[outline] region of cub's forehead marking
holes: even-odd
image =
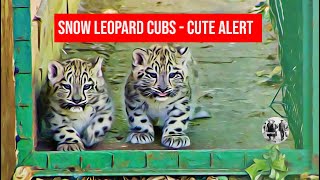
[[[75,59],[71,59],[64,61],[61,62],[64,68],[64,73],[65,79],[71,83],[81,84],[82,83],[86,82],[90,75],[89,76],[89,71],[92,66],[92,63],[81,59],[73,58]]]
[[[92,64],[93,63],[89,62],[79,59],[72,59],[62,62],[62,64],[64,67],[65,71],[74,70],[76,74],[79,74],[80,72],[89,70],[92,66]]]
[[[161,46],[157,45],[153,47],[151,47],[148,49],[149,53],[149,62],[153,67],[158,66],[162,69],[167,67],[168,65],[172,65],[176,64],[175,59],[176,54],[176,50],[172,47],[168,46]]]

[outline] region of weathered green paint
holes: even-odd
[[[113,153],[113,168],[142,168],[146,167],[146,155],[144,152],[138,151],[115,151],[117,152]]]
[[[287,161],[287,166],[290,172],[291,171],[298,171],[305,172],[311,169],[310,159],[311,151],[307,150],[305,152],[301,151],[291,152],[293,151],[289,151],[283,150],[285,151],[280,151],[284,154],[285,154]]]
[[[16,122],[16,126],[17,134],[18,134],[20,138],[33,138],[32,133],[33,132],[27,129],[33,129],[33,125],[32,116],[29,115],[32,114],[32,104],[28,104],[25,106],[17,106],[16,109],[16,113],[17,117],[25,117],[23,118],[17,118]]]
[[[216,169],[241,169],[245,168],[245,151],[224,151],[226,152],[213,153],[213,168]]]
[[[123,168],[109,168],[96,170],[92,169],[81,170],[75,168],[75,172],[65,171],[56,171],[50,163],[54,163],[49,161],[49,168],[35,173],[36,176],[50,176],[58,174],[66,176],[71,175],[84,176],[97,175],[101,176],[108,175],[153,175],[157,174],[160,175],[205,175],[203,174],[210,175],[218,174],[223,175],[244,175],[246,174],[243,168],[233,168],[235,169],[227,168],[221,168],[217,169],[207,168],[196,169],[176,168],[149,168],[151,167],[143,168],[137,168],[133,169]],[[284,152],[289,156],[289,160],[291,159],[289,166],[290,169],[289,174],[298,174],[302,173],[303,167],[298,164],[309,164],[307,157],[309,152],[302,150],[289,150]],[[63,159],[65,160],[72,156],[81,157],[85,156],[87,152],[72,152],[70,153],[60,153],[60,156],[57,160],[61,161]],[[258,155],[264,152],[260,150],[246,152],[253,156],[260,158]],[[98,157],[90,156],[92,157],[87,156],[87,160],[92,162],[103,161],[105,160],[96,158]],[[74,160],[74,164],[68,164],[68,167],[78,167],[80,162]],[[47,157],[43,155],[43,152],[35,152],[36,157],[38,153],[42,153],[42,157],[38,156],[38,162],[41,162],[41,158]],[[108,151],[102,151],[98,153],[106,153],[115,154],[118,152]],[[220,151],[213,152],[222,156],[227,154]],[[167,153],[172,153],[169,151],[158,151],[157,152],[158,153],[162,152],[165,157]],[[51,156],[50,154],[57,154],[54,152],[46,152]],[[157,151],[143,151],[146,153],[155,152]],[[209,153],[213,151],[197,151],[200,152],[205,152]],[[189,156],[192,156],[192,152],[190,152]],[[234,159],[228,159],[228,161],[232,161]],[[238,151],[244,153],[245,150],[241,151]],[[296,156],[298,158],[293,158]],[[44,159],[44,163],[46,160]]]
[[[312,150],[312,135],[311,131],[312,127],[312,24],[312,0],[306,0],[308,1],[303,1],[302,5],[303,29],[302,49],[303,67],[303,72],[302,74],[303,78],[302,87],[304,87],[302,93],[303,91],[302,101],[303,99],[303,145],[304,149]]]
[[[19,69],[19,73],[31,73],[32,71],[32,63],[30,63],[31,55],[31,46],[30,41],[16,41],[14,45],[14,60],[15,66]]]
[[[151,152],[146,152],[147,158],[147,167],[150,168],[160,169],[163,168],[178,168],[179,155],[177,151],[170,151],[166,152],[156,151],[149,151]]]
[[[313,143],[312,141],[313,147],[313,171],[319,174],[319,1],[317,0],[313,0],[313,39],[313,55],[312,60],[313,66],[312,64],[313,70],[313,105],[312,109],[313,109],[312,113],[313,117]]]
[[[13,26],[14,30],[13,34],[14,38],[15,41],[24,40],[30,40],[31,30],[31,26],[30,9],[28,8],[13,8]],[[30,61],[31,63],[31,58]]]
[[[72,167],[80,167],[80,161],[81,163],[80,157],[80,153],[66,152],[60,151],[62,152],[56,152],[48,154],[48,164],[50,169],[64,169]]]
[[[259,152],[254,153],[246,152],[245,155],[245,166],[248,167],[250,166],[255,162],[252,160],[257,159],[261,159],[263,158],[263,154],[264,154],[268,151],[261,151]]]
[[[36,167],[45,169],[48,168],[48,154],[45,152],[36,152],[38,153],[31,152],[31,153],[27,158],[26,156],[25,160],[21,163],[27,166],[36,166]]]
[[[81,155],[81,167],[84,169],[100,169],[111,168],[112,164],[112,160],[113,158],[112,154],[107,153],[103,152],[92,152],[89,151],[82,154]],[[95,161],[92,159],[96,159]]]
[[[182,151],[180,152],[179,153],[179,167],[182,169],[206,169],[210,168],[211,164],[211,153],[209,152],[198,152],[186,151]]]
[[[21,8],[26,7],[26,8],[30,7],[30,0],[13,0],[12,2],[12,6],[15,7],[17,7]]]
[[[15,93],[16,99],[16,106],[27,106],[33,103],[32,94],[32,79],[31,74],[18,74],[15,76],[16,84],[16,88],[15,86],[16,91],[16,95]],[[32,129],[27,129],[31,127],[26,127],[26,130],[28,131],[32,131]],[[17,117],[25,119],[27,117]],[[32,117],[32,114],[27,115],[31,117]],[[33,122],[29,122],[27,123],[31,123]]]
[[[22,164],[22,160],[23,162],[24,160],[27,156],[31,155],[33,147],[33,141],[29,138],[25,139],[21,139],[17,142],[18,156],[17,154],[18,158],[18,165]]]
[[[164,150],[162,151],[147,150],[141,151],[118,151],[102,151],[94,152],[90,151],[74,152],[35,152],[29,153],[25,161],[18,165],[30,165],[33,161],[34,165],[45,169],[36,173],[36,176],[56,175],[57,172],[61,175],[71,175],[73,174],[82,175],[153,175],[158,174],[169,175],[192,174],[190,175],[202,174],[215,175],[213,174],[240,175],[246,175],[244,169],[248,166],[244,166],[245,159],[248,157],[253,157],[262,158],[261,155],[267,151],[263,150],[245,150],[229,151],[213,150],[179,151],[175,152],[180,156],[194,156],[194,154],[212,154],[230,163],[218,162],[212,162],[215,167],[214,169],[209,167],[197,168],[184,167],[174,168],[172,162],[174,161],[163,161],[164,157],[157,162],[163,165],[156,167],[142,166],[141,162],[148,161],[149,156],[146,154],[157,154],[166,157],[173,156],[173,152]],[[299,174],[307,170],[310,165],[309,157],[311,152],[304,150],[288,150],[290,149],[281,151],[287,155],[288,165],[290,169],[289,174]],[[128,158],[129,153],[132,152],[132,156],[137,155],[139,160],[133,161],[134,158]],[[110,158],[113,155],[122,157],[122,159]],[[74,172],[66,171],[61,171],[64,169],[73,169]],[[99,164],[95,166],[91,167],[91,164]],[[125,164],[114,165],[121,162]],[[153,159],[155,164],[158,159]],[[85,166],[90,163],[90,168]],[[194,165],[192,160],[189,164]],[[109,163],[114,164],[111,168]],[[60,169],[60,171],[53,171],[56,169]],[[176,162],[177,166],[181,163]],[[199,167],[199,163],[195,165]],[[138,168],[131,168],[135,166]],[[205,161],[204,156],[202,159]],[[215,163],[221,163],[216,165]],[[130,159],[128,164],[128,159]]]

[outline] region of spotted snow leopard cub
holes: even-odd
[[[159,124],[162,128],[162,137],[161,141],[163,145],[172,148],[182,148],[190,145],[190,140],[185,132],[187,129],[189,120],[196,118],[207,117],[211,116],[205,111],[200,112],[196,115],[194,112],[194,107],[191,102],[191,92],[190,81],[191,69],[190,65],[193,61],[189,47],[185,47],[169,45],[154,45],[147,49],[138,48],[133,51],[133,57],[132,70],[126,82],[125,89],[125,105],[131,131],[126,141],[136,144],[144,144],[154,142],[154,132],[153,125],[155,125],[154,120],[160,119]]]
[[[89,147],[103,140],[105,135],[110,129],[113,122],[113,106],[111,98],[107,90],[106,83],[103,76],[102,67],[103,59],[99,57],[92,62],[75,58],[60,62],[56,61],[51,61],[48,66],[48,75],[47,88],[45,92],[46,103],[48,107],[44,118],[53,132],[53,139],[58,142],[57,150],[71,151],[80,150],[84,150],[85,146]]]

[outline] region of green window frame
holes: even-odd
[[[18,71],[15,76],[16,90],[16,119],[18,162],[17,166],[35,166],[42,169],[35,171],[35,176],[52,176],[57,174],[61,176],[124,175],[213,175],[217,174],[222,175],[247,175],[244,169],[252,164],[254,158],[261,158],[266,151],[262,149],[236,149],[188,150],[113,150],[70,152],[44,151],[36,151],[34,147],[34,124],[33,103],[32,74],[31,35],[30,0],[13,0],[14,42],[14,52],[15,66]],[[319,159],[319,114],[318,110],[319,104],[319,54],[318,50],[319,44],[318,40],[319,34],[319,2],[316,0],[303,1],[299,0],[283,0],[283,3],[292,3],[292,6],[297,6],[301,12],[302,40],[297,42],[301,49],[303,64],[302,76],[304,89],[302,99],[303,103],[302,110],[302,116],[304,128],[301,136],[303,143],[301,147],[296,149],[284,149],[280,151],[286,155],[289,170],[289,174],[300,174],[305,172],[318,173],[319,171],[316,160]],[[284,9],[286,15],[290,13],[299,13]],[[279,3],[281,0],[270,0],[270,3]],[[283,47],[283,52],[292,47]],[[290,24],[290,20],[282,22]]]

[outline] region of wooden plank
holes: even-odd
[[[1,112],[1,175],[1,179],[11,179],[12,175],[13,175],[16,163],[16,157],[15,150],[16,146],[15,141],[15,101],[14,80],[13,57],[13,33],[12,19],[13,15],[12,8],[12,0],[2,0],[1,3],[1,85],[6,88],[1,88],[1,105],[2,103]]]
[[[67,13],[67,0],[61,0],[59,1],[42,1],[39,9],[36,14],[38,20],[33,22],[32,39],[33,65],[32,69],[34,74],[35,80],[34,78],[35,96],[39,95],[40,89],[44,83],[47,75],[47,68],[48,62],[52,60],[56,60],[60,58],[60,50],[64,43],[55,43],[53,37],[53,18],[55,13]]]
[[[13,27],[14,29],[13,34],[14,40],[18,40],[16,41],[23,40],[30,40],[31,28],[30,29],[31,24],[30,13],[30,9],[28,8],[14,8],[13,11]]]
[[[31,56],[31,45],[30,41],[16,41],[14,44],[14,51],[15,67],[19,69],[19,73],[31,73],[32,69]]]
[[[39,62],[40,57],[39,46],[40,46],[39,41],[40,41],[39,36],[40,36],[39,31],[39,22],[37,21],[33,21],[32,24],[31,40],[32,62],[32,72],[33,80],[34,96],[37,97],[38,97],[39,93],[40,93],[42,81],[43,79],[42,75],[42,71],[39,68],[40,60]]]
[[[178,159],[178,155],[179,155],[177,151],[171,151],[165,152],[157,151],[153,151],[151,152],[147,152],[147,167],[150,168],[160,169],[163,168],[178,168],[178,164],[179,160]]]
[[[67,10],[69,14],[76,14],[78,10],[79,6],[80,0],[67,0],[68,6],[68,10]]]
[[[111,168],[112,164],[112,158],[113,158],[112,154],[107,153],[103,152],[94,152],[90,151],[92,152],[86,152],[85,155],[81,155],[81,168],[86,169],[102,169]]]
[[[118,151],[114,153],[113,154],[114,158],[113,159],[113,168],[142,168],[146,167],[146,156],[145,152],[137,151]]]
[[[42,0],[30,0],[30,9],[31,19],[33,19],[35,17],[36,13],[40,6]]]
[[[35,63],[36,59],[39,59],[39,28],[37,20],[32,22],[31,33],[31,63],[32,69],[31,71],[33,79],[32,78],[33,97],[33,101],[34,103],[32,104],[33,112],[32,111],[33,116],[34,122],[37,122],[41,119],[37,119],[39,118],[37,115],[37,97],[39,96],[41,88],[39,81],[41,82],[42,78],[42,73],[39,69],[35,69]],[[38,123],[33,123],[33,135],[35,144],[39,143],[38,142],[37,129],[38,131]]]
[[[203,152],[185,151],[180,151],[179,154],[179,167],[183,169],[201,169],[210,168],[211,164],[211,156],[210,152]]]

